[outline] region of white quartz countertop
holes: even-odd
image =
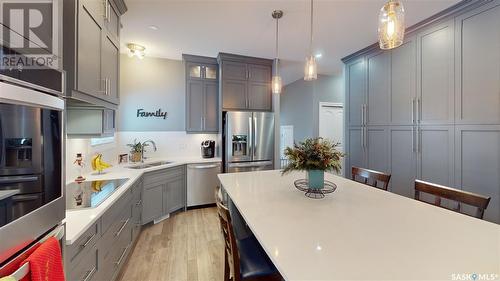
[[[13,190],[0,190],[0,201],[5,199],[9,197],[11,197],[19,193],[19,190],[15,189]]]
[[[73,243],[96,221],[121,197],[123,193],[127,191],[144,173],[176,166],[194,163],[207,163],[220,162],[221,158],[182,158],[156,159],[152,158],[144,162],[147,163],[161,161],[168,161],[172,163],[143,169],[131,169],[126,167],[134,164],[127,164],[115,166],[105,170],[105,174],[97,175],[91,174],[85,175],[86,181],[97,180],[105,180],[114,179],[127,178],[129,179],[108,198],[97,207],[77,210],[67,210],[65,219],[66,227],[66,245],[69,245]],[[67,184],[71,183],[73,181],[69,181]]]
[[[498,280],[500,273],[500,225],[484,221],[381,190],[326,173],[326,179],[337,184],[337,190],[322,199],[310,199],[294,187],[294,180],[305,177],[305,173],[293,173],[282,177],[279,170],[230,174],[220,174],[219,178],[223,187],[285,280],[466,280],[453,278],[454,274],[488,274]]]

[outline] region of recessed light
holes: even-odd
[[[322,53],[318,53],[314,56],[317,58],[321,58],[322,57]]]
[[[158,30],[159,29],[158,26],[154,25],[151,25],[147,28],[154,30]]]

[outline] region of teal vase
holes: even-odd
[[[322,170],[309,170],[308,172],[307,170],[308,176],[308,180],[309,188],[312,189],[322,189],[324,186],[324,171]]]

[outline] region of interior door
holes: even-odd
[[[251,161],[252,159],[251,155],[252,133],[252,112],[238,112],[234,111],[232,112],[227,112],[226,119],[226,152],[227,162],[232,162]]]
[[[254,112],[253,115],[253,161],[272,161],[274,157],[274,113],[270,112]]]

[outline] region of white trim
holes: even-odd
[[[64,110],[64,100],[60,98],[47,94],[27,88],[14,85],[3,82],[0,82],[0,102],[14,104],[33,106],[48,108],[59,110]]]

